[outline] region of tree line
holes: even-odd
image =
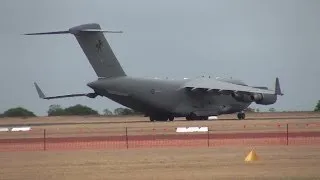
[[[124,115],[138,115],[142,113],[133,110],[129,108],[116,108],[112,113],[112,111],[108,109],[104,109],[103,112],[103,114],[99,114],[99,112],[87,106],[78,104],[74,106],[66,107],[68,108],[63,108],[59,105],[54,104],[49,106],[48,115],[49,116],[55,116],[74,115],[104,115],[108,116],[117,115],[117,116]]]
[[[61,105],[53,104],[54,105],[50,105],[48,110],[47,113],[48,116],[64,116],[79,115],[77,116],[93,115],[100,116],[98,115],[110,116],[114,116],[135,115],[141,115],[142,113],[133,110],[129,108],[123,108],[121,107],[114,109],[113,113],[112,111],[108,109],[104,109],[102,114],[101,115],[98,111],[91,108],[87,106],[79,104],[65,108],[64,109]],[[0,117],[36,117],[35,113],[25,108],[21,107],[17,107],[15,108],[11,108],[6,111],[2,114],[0,114]]]
[[[250,112],[248,113],[255,112],[260,112],[260,109],[258,108],[256,109],[248,107],[249,108],[245,109],[245,112]],[[270,112],[276,112],[276,109],[272,107],[267,110]]]
[[[108,109],[104,109],[102,114],[99,114],[99,112],[87,106],[79,104],[65,108],[61,107],[60,105],[54,104],[49,106],[49,108],[47,112],[48,116],[60,116],[77,115],[81,116],[88,115],[94,115],[115,116],[136,115],[142,115],[142,113],[133,110],[129,108],[124,108],[120,107],[115,109],[112,111]],[[22,107],[18,107],[14,108],[11,108],[5,111],[4,113],[0,114],[0,117],[36,117],[35,113],[29,110]],[[316,105],[314,109],[315,112],[320,112],[320,100],[319,100]],[[259,109],[248,108],[247,107],[246,112],[260,112]],[[269,112],[276,112],[275,108],[271,108],[270,107]]]

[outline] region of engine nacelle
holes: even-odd
[[[232,97],[238,101],[243,102],[252,102],[253,101],[250,96],[250,95],[235,93],[230,94],[232,95]]]
[[[251,95],[250,99],[256,103],[256,104],[267,105],[274,104],[277,100],[277,95],[275,94],[265,94],[257,93],[252,95]]]

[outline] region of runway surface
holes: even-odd
[[[92,125],[99,125],[116,124],[120,124],[127,123],[125,124],[143,123],[147,123],[150,121],[146,120],[128,121],[118,120],[120,121],[113,121],[111,122],[107,121],[87,122],[66,122],[46,123],[42,123],[44,122],[38,123],[16,123],[0,124],[0,128],[8,127],[27,126],[39,127],[42,126],[59,126],[64,125],[62,126],[75,125],[87,125],[85,124]],[[320,117],[265,117],[263,118],[247,118],[246,120],[242,120],[240,121],[253,120],[260,120],[258,121],[265,120],[287,120],[306,119],[320,119]],[[235,119],[230,119],[204,120],[200,120],[188,121],[181,119],[177,120],[174,121],[176,122],[185,122],[183,121],[190,122],[198,122],[217,121],[239,121]],[[164,123],[162,122],[155,122],[156,123]],[[154,123],[154,122],[150,122],[150,123]]]

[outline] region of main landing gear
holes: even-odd
[[[172,121],[174,120],[174,116],[151,116],[149,117],[150,121],[154,122],[152,121],[169,121],[167,120]]]
[[[237,117],[239,120],[244,119],[245,119],[245,113],[243,112],[239,112],[237,115]]]
[[[208,120],[208,116],[197,116],[193,113],[189,114],[191,115],[186,116],[186,120]]]

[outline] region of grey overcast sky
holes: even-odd
[[[95,22],[100,24],[104,29],[125,31],[123,34],[107,34],[107,38],[126,73],[133,76],[173,78],[194,77],[202,75],[210,76],[231,77],[240,79],[251,85],[274,87],[275,78],[279,76],[282,89],[285,94],[274,106],[251,106],[263,109],[273,107],[280,110],[312,110],[320,96],[320,85],[318,79],[320,75],[320,35],[320,0],[200,0],[196,1],[186,0],[163,0],[159,1],[145,0],[43,0],[0,0],[0,83],[0,113],[12,107],[23,106],[33,111],[38,115],[45,115],[50,104],[59,104],[65,107],[77,104],[84,104],[101,111],[107,107],[112,110],[120,105],[106,98],[89,99],[84,97],[46,101],[39,99],[32,82],[37,81],[47,95],[58,95],[68,93],[92,92],[85,84],[96,79],[94,72],[74,37],[69,35],[27,37],[19,35],[23,33],[47,31],[64,30],[79,24]]]

